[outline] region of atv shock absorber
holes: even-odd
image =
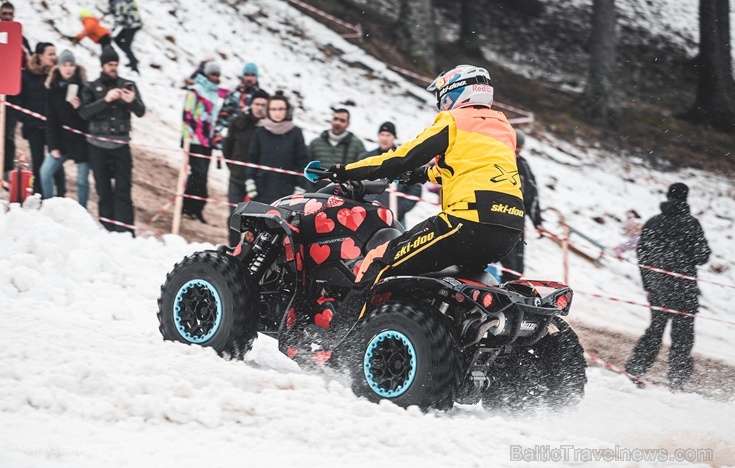
[[[277,253],[276,247],[281,241],[281,234],[272,234],[268,232],[262,232],[257,238],[253,247],[254,256],[249,265],[248,268],[252,276],[259,280],[264,272],[264,267],[267,267],[273,259],[273,255]]]

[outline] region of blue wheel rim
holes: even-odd
[[[364,356],[363,365],[366,381],[372,390],[382,398],[395,398],[405,393],[411,386],[416,376],[417,358],[414,346],[405,334],[397,331],[384,331],[373,337],[368,344]]]
[[[186,283],[179,289],[174,300],[173,315],[174,322],[181,337],[189,343],[200,344],[205,342],[212,338],[219,329],[222,318],[222,301],[215,287],[206,280],[196,279]]]

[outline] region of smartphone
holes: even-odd
[[[78,90],[78,85],[73,83],[68,85],[67,90],[66,97],[66,101],[69,102],[75,98],[76,96],[77,98]]]
[[[125,90],[134,91],[134,85],[132,82],[128,82],[123,86]]]

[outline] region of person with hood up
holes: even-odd
[[[192,195],[206,199],[208,195],[207,183],[210,160],[213,148],[214,126],[220,107],[219,88],[221,70],[219,65],[215,62],[208,62],[204,69],[204,73],[196,76],[195,81],[186,94],[183,113],[182,138],[190,142],[189,152],[191,153],[189,160],[190,172],[186,186],[185,195]],[[207,201],[184,197],[182,213],[192,219],[197,219],[203,223],[207,223],[202,213]]]
[[[681,182],[670,185],[667,194],[667,200],[661,203],[661,213],[653,217],[644,224],[636,250],[643,284],[651,307],[651,323],[636,345],[625,367],[627,372],[635,376],[641,376],[651,368],[661,348],[664,330],[668,321],[672,321],[668,376],[670,386],[675,389],[681,389],[691,376],[693,369],[693,361],[691,354],[694,342],[694,316],[670,313],[659,309],[664,308],[694,314],[698,312],[699,289],[695,280],[683,278],[651,270],[644,267],[652,267],[692,278],[697,278],[697,266],[707,262],[711,253],[701,225],[691,214],[687,199],[689,187]]]
[[[75,57],[71,51],[65,50],[59,55],[57,67],[52,68],[46,81],[47,92],[46,113],[46,141],[49,152],[46,156],[40,170],[43,198],[50,198],[54,196],[53,177],[67,160],[71,159],[77,163],[77,178],[78,200],[82,206],[86,207],[89,195],[89,168],[88,145],[85,136],[69,131],[61,126],[67,126],[84,133],[88,132],[88,123],[80,117],[77,111],[81,104],[80,96],[81,90],[86,84],[86,74],[84,68],[76,63]]]
[[[89,37],[94,42],[100,45],[104,52],[105,47],[110,46],[112,41],[111,32],[100,24],[100,19],[93,16],[91,12],[88,8],[82,8],[79,13],[79,17],[82,22],[84,28],[82,32],[74,36],[69,38],[74,44],[78,44],[84,37]]]
[[[262,122],[262,126],[256,130],[249,149],[249,162],[294,171],[301,172],[308,162],[307,151],[302,131],[299,127],[295,126],[292,120],[292,109],[289,101],[282,93],[278,92],[268,100],[266,117]],[[270,203],[282,197],[306,192],[301,185],[302,177],[253,168],[248,166],[245,174],[246,178],[245,185],[248,196],[257,202]]]

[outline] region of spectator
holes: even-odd
[[[114,39],[117,45],[126,55],[129,61],[128,66],[135,72],[140,73],[138,69],[138,61],[132,50],[132,45],[135,35],[142,27],[139,10],[135,0],[110,0],[109,5],[109,11],[113,15],[116,29],[121,28]]]
[[[628,240],[616,246],[614,250],[616,257],[621,258],[622,254],[623,253],[636,248],[640,237],[640,232],[643,226],[643,224],[639,221],[640,215],[634,210],[629,210],[626,214],[626,221],[624,225],[624,233],[628,238]]]
[[[112,47],[108,46],[103,51],[100,58],[102,69],[100,77],[86,86],[82,93],[82,104],[79,109],[79,113],[82,118],[89,121],[89,133],[93,136],[88,138],[89,148],[89,155],[99,199],[99,216],[134,226],[134,207],[131,196],[132,172],[132,157],[130,148],[131,112],[140,118],[145,114],[145,107],[139,92],[134,82],[124,79],[118,75],[119,57]],[[103,220],[102,224],[108,231],[129,232],[135,235],[133,228],[114,224]],[[113,142],[92,138],[99,137],[116,140]]]
[[[220,148],[222,139],[226,137],[230,119],[234,118],[243,112],[251,103],[255,92],[261,89],[258,80],[258,68],[256,64],[252,62],[248,62],[244,66],[240,85],[234,90],[227,95],[218,116],[215,128],[215,147]]]
[[[257,90],[253,95],[251,103],[247,111],[230,120],[227,135],[223,142],[223,154],[226,159],[243,162],[248,162],[248,151],[255,132],[262,120],[266,115],[266,109],[269,95],[264,90]],[[245,182],[246,166],[227,162],[230,173],[228,188],[228,199],[229,203],[237,204],[244,201],[246,195]],[[227,222],[230,247],[238,244],[240,240],[240,233],[229,229],[229,217]],[[234,211],[235,207],[231,207],[230,214]]]
[[[73,37],[69,38],[74,44],[78,44],[84,37],[89,37],[94,42],[99,44],[104,52],[105,48],[111,45],[112,40],[110,31],[100,24],[100,19],[93,16],[88,8],[82,8],[79,13],[79,17],[83,24],[84,28],[82,32]]]
[[[345,165],[359,160],[359,155],[365,152],[364,146],[360,139],[347,130],[350,123],[350,114],[348,110],[343,108],[339,108],[334,111],[331,123],[331,129],[326,130],[309,144],[309,156],[311,160],[317,160],[321,162],[321,166],[326,168],[338,164]],[[320,188],[328,184],[324,180],[309,188]]]
[[[79,94],[86,84],[86,74],[84,68],[76,64],[75,57],[71,51],[65,49],[59,56],[59,65],[52,69],[46,82],[47,91],[46,116],[46,139],[49,152],[46,156],[40,170],[43,198],[52,198],[54,194],[52,178],[69,158],[77,163],[77,178],[78,200],[81,205],[86,208],[89,194],[89,167],[88,146],[85,136],[63,129],[63,125],[87,133],[88,123],[78,115],[77,110],[81,103]]]
[[[672,318],[671,339],[672,343],[669,355],[668,381],[672,388],[681,389],[690,377],[693,369],[693,360],[690,354],[694,343],[694,316],[668,313],[654,308],[666,308],[693,314],[697,314],[699,289],[695,281],[649,270],[643,266],[653,267],[677,274],[692,277],[697,277],[697,266],[707,262],[711,252],[700,224],[691,214],[687,202],[688,188],[683,182],[670,185],[667,194],[667,201],[661,202],[661,213],[648,220],[643,227],[637,249],[643,286],[651,306],[651,323],[636,345],[630,358],[626,364],[626,371],[635,376],[643,375],[650,369],[660,350],[664,331],[668,320]]]
[[[15,142],[15,134],[18,118],[15,110],[6,106],[5,121],[4,160],[3,172],[6,173],[13,169],[16,149]],[[15,21],[14,17],[15,9],[13,4],[9,2],[0,3],[0,22],[8,22]],[[22,36],[21,69],[25,69],[28,58],[31,54],[31,49],[30,44],[25,36]],[[6,100],[10,103],[18,105],[20,104],[17,96],[6,96]],[[4,174],[0,174],[0,179],[6,178]]]
[[[254,164],[260,164],[293,171],[302,172],[308,161],[306,147],[301,129],[294,125],[290,117],[292,109],[286,97],[281,94],[277,93],[268,99],[266,118],[262,121],[263,125],[255,131],[249,150],[249,161]],[[245,184],[248,197],[263,203],[270,203],[279,198],[293,194],[304,193],[304,189],[300,186],[301,176],[284,174],[247,167]]]
[[[195,80],[198,75],[204,76],[204,68],[207,63],[214,61],[214,57],[208,57],[199,62],[199,63],[195,69],[189,77],[184,79],[184,84],[183,89],[187,89],[195,83]]]
[[[183,113],[183,139],[190,142],[189,153],[208,156],[212,154],[215,118],[218,113],[220,100],[218,94],[220,78],[220,66],[214,62],[208,62],[205,67],[203,75],[197,75],[194,85],[190,87],[186,95]],[[189,162],[190,172],[187,182],[185,194],[204,198],[208,198],[207,182],[210,159],[194,156],[190,156]],[[203,210],[207,201],[185,197],[183,201],[183,214],[204,223]]]
[[[18,102],[20,106],[33,112],[44,115],[46,114],[47,91],[45,84],[49,72],[56,63],[57,59],[55,48],[53,44],[46,42],[37,43],[35,54],[28,61],[27,67],[22,74],[21,92],[18,97]],[[34,193],[42,193],[40,170],[45,156],[46,134],[46,121],[31,115],[21,113],[18,118],[22,123],[22,136],[29,142],[32,164],[32,170],[34,178],[33,187]],[[65,175],[62,168],[53,175],[58,195],[62,198],[65,194]]]
[[[359,160],[378,155],[396,149],[395,141],[397,137],[395,125],[391,122],[385,122],[379,127],[378,138],[378,147],[373,150],[362,153],[358,156]],[[409,211],[416,205],[417,201],[397,196],[397,210],[396,217],[401,224],[405,226],[405,214]],[[410,186],[402,184],[398,186],[398,193],[406,194],[417,197],[421,197],[421,185],[418,184]],[[373,197],[373,199],[390,208],[390,192],[386,191],[383,194]]]
[[[538,192],[535,178],[526,159],[520,154],[523,148],[525,141],[525,134],[520,130],[516,129],[516,147],[515,152],[525,212],[537,230],[542,229],[542,224],[543,220],[541,216],[538,199]],[[503,267],[517,272],[522,274],[524,271],[524,233],[514,247],[501,261]],[[519,279],[518,275],[502,270],[501,282],[506,282],[512,280]]]

